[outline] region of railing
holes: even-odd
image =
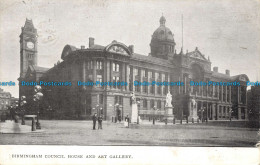
[[[165,115],[165,111],[163,110],[139,110],[138,113],[139,111],[139,115]]]

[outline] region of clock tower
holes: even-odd
[[[20,41],[20,77],[23,78],[24,78],[28,68],[28,66],[33,65],[37,66],[37,29],[35,29],[32,20],[26,19],[26,21],[24,27],[21,28]]]

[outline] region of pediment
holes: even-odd
[[[113,42],[105,48],[105,51],[109,52],[114,53],[125,55],[131,55],[131,53],[127,46],[121,43],[117,42],[113,41],[115,42]]]
[[[190,57],[202,60],[207,60],[205,57],[200,51],[197,50],[189,53],[188,52],[189,57]]]

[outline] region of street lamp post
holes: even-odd
[[[117,118],[118,120],[117,115],[117,108],[119,108],[119,103],[117,103],[113,106],[115,106],[115,123],[117,123]]]
[[[232,115],[233,111],[231,107],[229,111],[230,123],[232,120]]]
[[[41,86],[37,85],[38,86],[35,86],[34,90],[36,94],[35,94],[33,99],[36,103],[37,102],[38,107],[36,108],[38,108],[37,112],[37,116],[36,129],[41,129],[41,126],[39,120],[39,115],[40,111],[39,113],[40,108],[39,103],[40,103],[40,99],[44,96],[43,95],[41,92]]]
[[[155,114],[156,106],[154,106],[153,109],[154,110],[153,113],[153,125],[155,125]]]
[[[137,124],[139,124],[139,108],[137,111]],[[137,109],[140,105],[140,101],[138,101],[136,102],[138,106],[137,105]]]
[[[24,107],[27,102],[26,103],[26,98],[27,97],[23,96],[21,98],[21,105],[20,103],[21,107],[21,111],[22,119],[21,125],[25,125],[24,115],[25,115],[24,112],[25,114],[25,110]]]

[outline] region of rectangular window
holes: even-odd
[[[97,81],[102,82],[102,75],[97,75]]]
[[[118,73],[120,69],[120,65],[118,63],[116,66],[116,70]]]
[[[151,109],[155,109],[154,106],[154,100],[150,100],[150,105]]]
[[[157,102],[157,108],[160,109],[161,109],[161,101],[159,99]]]
[[[120,68],[120,65],[117,63],[113,63],[113,71],[115,72],[119,72]]]
[[[99,104],[103,104],[103,94],[99,94]]]
[[[163,88],[163,94],[166,95],[166,86],[161,87]]]
[[[152,72],[150,70],[148,73],[149,78],[152,78]],[[148,79],[148,81],[149,81],[149,80]]]
[[[161,94],[161,86],[158,86],[157,89],[157,93],[160,94]]]
[[[148,70],[146,68],[145,71],[144,77],[148,77]]]
[[[93,69],[93,61],[90,61],[90,69]]]
[[[144,93],[147,93],[147,90],[148,86],[143,86],[142,88]]]
[[[136,68],[133,69],[134,73],[134,76],[137,76],[138,74],[138,69]]]
[[[98,70],[102,70],[103,66],[102,68],[103,62],[101,61],[97,61],[97,68]]]
[[[155,86],[150,86],[150,93],[153,94],[154,94],[154,92]]]
[[[134,86],[135,88],[135,92],[138,92],[138,89],[139,85]],[[139,81],[138,80],[138,82],[139,82]]]
[[[113,88],[117,88],[116,87],[114,84],[115,82],[116,84],[116,79],[117,81],[116,76],[113,76],[113,84]]]
[[[123,97],[121,96],[115,96],[114,100],[115,98],[115,102],[114,103],[116,104],[123,105]]]
[[[165,76],[166,78],[165,74],[161,74],[161,79],[163,83],[165,80]]]
[[[119,83],[120,83],[120,77],[116,77],[116,82]],[[120,88],[122,86],[118,85],[117,88]]]
[[[116,71],[116,65],[117,64],[113,63],[113,71]]]
[[[87,81],[93,81],[93,76],[92,75],[88,75],[89,80]]]
[[[143,108],[147,108],[147,100],[145,99],[143,99]]]
[[[156,81],[159,77],[159,73],[156,72],[155,75],[155,79]]]

